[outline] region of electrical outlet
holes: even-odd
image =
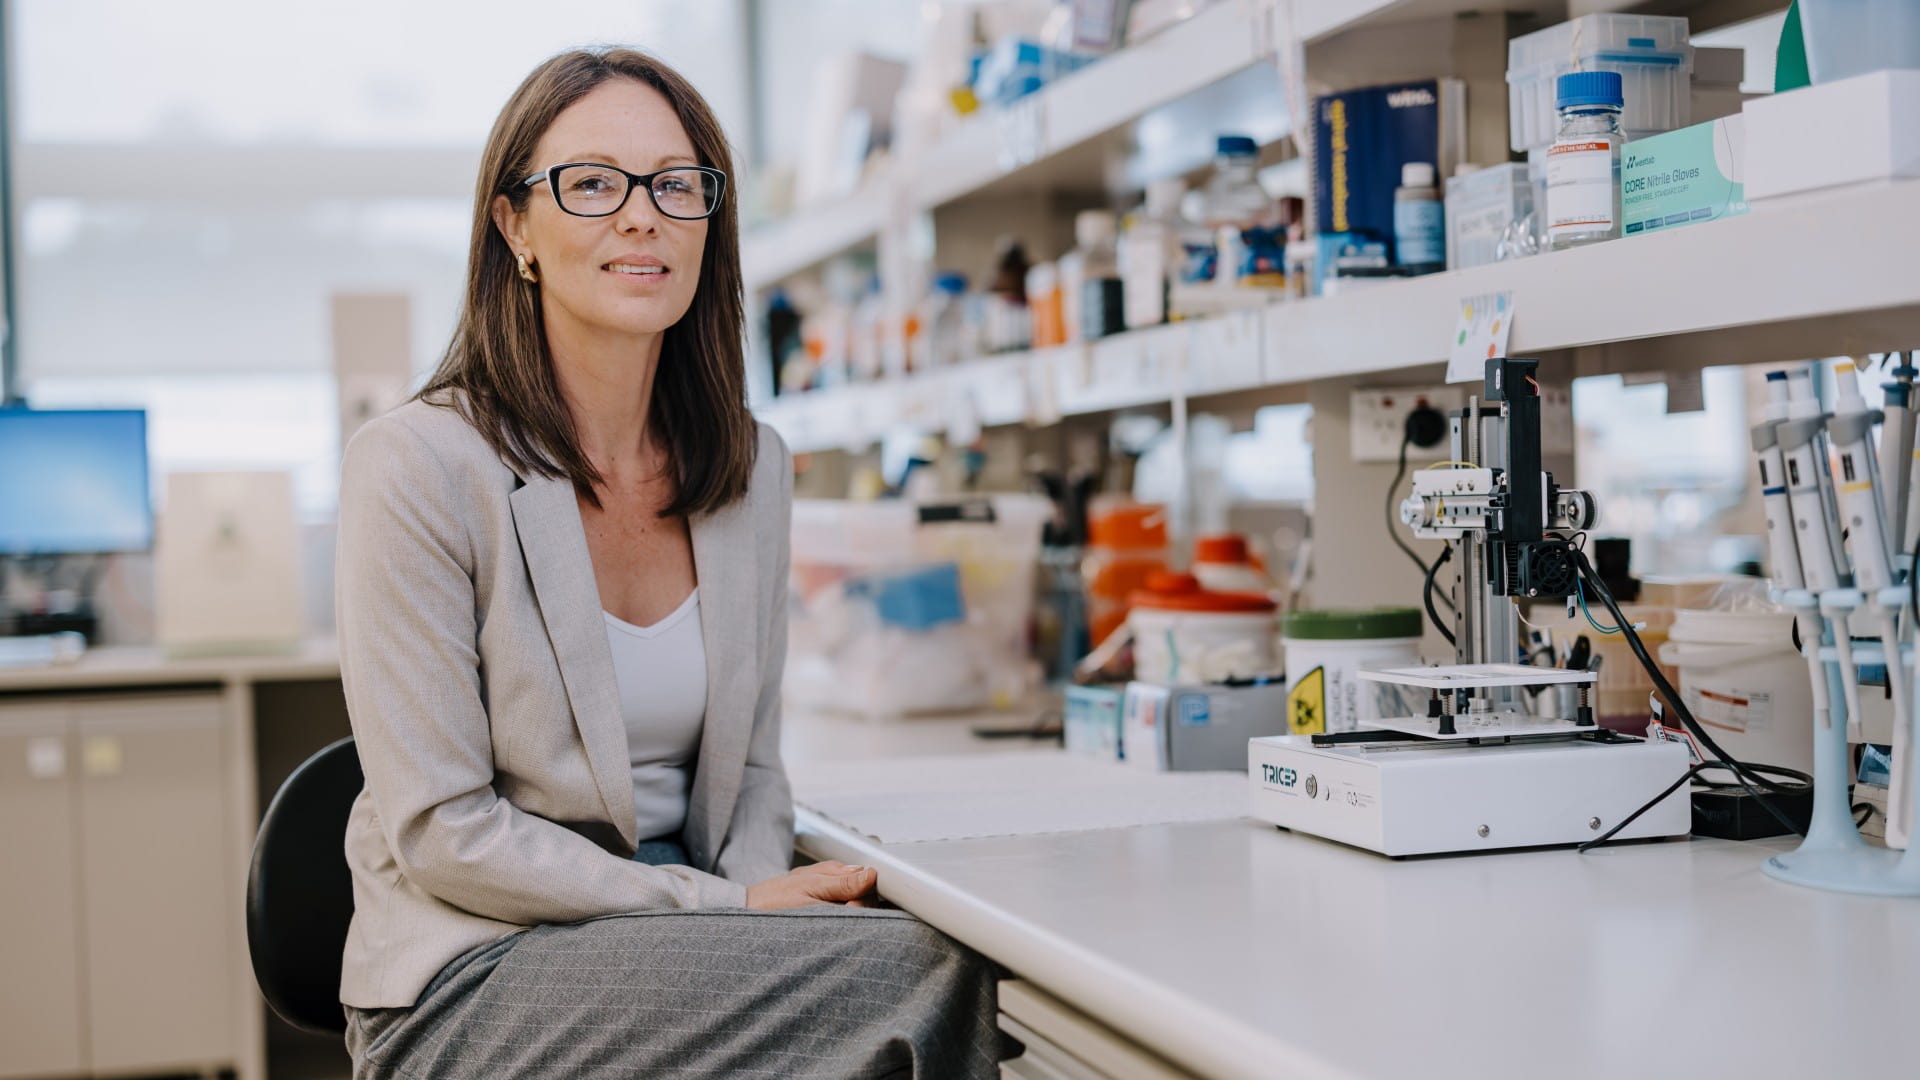
[[[1359,463],[1397,463],[1407,417],[1417,406],[1428,405],[1445,414],[1465,407],[1464,386],[1428,386],[1354,391],[1350,398],[1350,446],[1352,461]],[[1446,458],[1452,449],[1445,436],[1435,445],[1425,448],[1410,446],[1407,453],[1409,461],[1431,461]]]

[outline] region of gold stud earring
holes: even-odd
[[[528,283],[537,283],[539,279],[524,253],[516,253],[517,270],[520,277]]]

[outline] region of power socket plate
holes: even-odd
[[[1357,463],[1397,463],[1407,417],[1417,406],[1428,405],[1445,414],[1465,407],[1465,386],[1434,385],[1353,391],[1350,398],[1350,448],[1352,460]],[[1444,434],[1438,443],[1428,448],[1408,447],[1408,461],[1432,461],[1444,459],[1450,452],[1450,442]]]

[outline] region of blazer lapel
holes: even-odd
[[[708,697],[703,735],[690,801],[686,840],[696,864],[711,868],[724,840],[739,792],[760,688],[757,613],[759,543],[753,533],[745,499],[715,512],[694,517],[691,526],[708,681]]]
[[[630,847],[638,842],[628,744],[602,609],[573,486],[564,478],[533,477],[510,496],[515,528],[586,755],[609,818]]]

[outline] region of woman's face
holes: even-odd
[[[619,211],[606,217],[582,217],[563,212],[543,178],[523,211],[515,213],[504,196],[495,198],[494,219],[515,254],[525,255],[538,277],[543,304],[550,331],[629,336],[658,334],[680,320],[689,309],[700,274],[709,221],[670,218],[660,213],[643,185],[636,185]],[[635,174],[649,174],[673,165],[699,165],[692,142],[666,98],[654,88],[630,79],[609,79],[559,114],[539,141],[529,173],[569,162],[608,163]]]

